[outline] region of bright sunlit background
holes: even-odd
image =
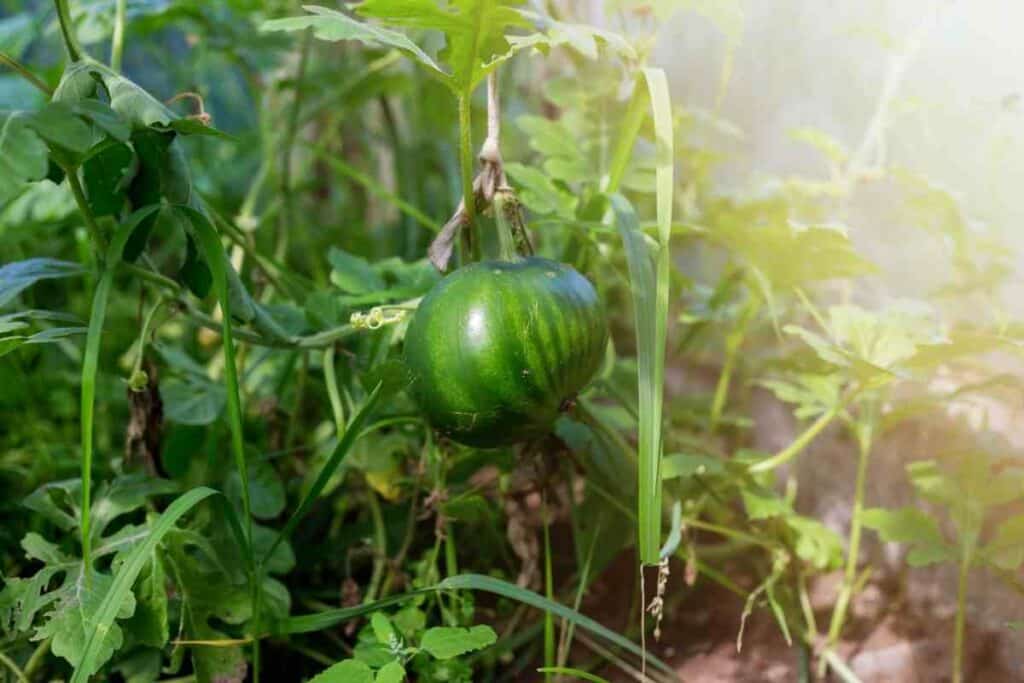
[[[875,0],[774,0],[747,2],[689,2],[697,11],[663,11],[669,22],[661,31],[654,60],[670,71],[674,89],[686,103],[715,110],[743,132],[717,173],[722,186],[740,192],[767,188],[777,177],[828,178],[829,169],[820,152],[795,138],[794,131],[816,129],[836,139],[852,157],[860,150],[867,168],[881,161],[923,176],[960,199],[967,218],[982,234],[990,231],[1018,251],[1024,244],[1018,228],[1024,219],[1021,191],[1024,176],[1024,48],[1019,35],[1024,22],[1024,3],[995,1]],[[892,192],[868,184],[860,188],[844,221],[859,249],[885,269],[887,295],[922,295],[945,279],[935,264],[946,259],[931,253],[919,230],[900,220]],[[880,107],[885,107],[882,145],[865,139]],[[1015,314],[1024,313],[1024,297],[1017,295],[1005,302]],[[1016,269],[1020,264],[1019,254],[1011,259]]]

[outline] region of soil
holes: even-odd
[[[684,683],[787,683],[801,680],[800,648],[787,644],[770,611],[764,605],[754,610],[744,627],[742,649],[736,650],[744,599],[717,584],[701,579],[692,588],[683,585],[683,567],[674,565],[668,589],[685,593],[664,617],[660,642],[647,644],[651,651],[674,668]],[[954,612],[947,606],[902,596],[897,581],[868,583],[855,600],[837,652],[863,683],[943,683],[951,680],[952,642]],[[1019,649],[1020,633],[1005,627],[994,630],[969,619],[965,632],[964,681],[971,683],[1003,683],[1024,681]],[[629,610],[629,591],[622,590],[623,580],[635,572],[629,565],[630,557],[606,570],[584,603],[584,611],[611,627],[622,627],[623,610]],[[840,576],[836,573],[820,577],[811,588],[812,605],[820,631],[826,629]],[[638,681],[638,676],[610,667],[601,674],[612,682]],[[842,681],[832,673],[825,681]],[[813,675],[816,662],[810,663],[812,681]]]

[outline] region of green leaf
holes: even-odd
[[[953,507],[962,498],[963,492],[956,480],[947,474],[935,460],[925,460],[909,463],[906,467],[907,475],[918,494],[930,501]]]
[[[843,558],[843,542],[839,535],[817,520],[791,514],[785,521],[792,530],[796,536],[795,550],[798,556],[819,570],[827,570],[840,566]]]
[[[258,519],[272,519],[281,514],[285,507],[286,501],[284,486],[277,472],[271,464],[263,460],[250,460],[248,465],[249,475],[249,486],[252,515]],[[227,490],[235,500],[240,500],[240,491],[241,483],[236,472],[228,480]]]
[[[996,529],[989,543],[984,549],[985,556],[991,563],[1000,568],[1009,571],[1017,571],[1024,563],[1024,515],[1016,515],[1001,522]]]
[[[833,306],[828,311],[827,337],[795,325],[786,325],[783,331],[798,337],[810,346],[823,361],[849,370],[864,384],[878,384],[892,381],[895,372],[903,370],[906,362],[915,356],[919,344],[933,342],[937,334],[937,325],[930,310],[912,302],[902,302],[881,311],[870,311],[853,305]]]
[[[296,559],[290,543],[285,541],[276,546],[272,555],[267,558],[267,554],[274,544],[277,535],[277,531],[268,527],[253,524],[253,552],[258,557],[265,557],[264,568],[269,574],[286,574],[295,568]],[[258,506],[254,502],[254,508]]]
[[[865,510],[862,514],[863,525],[876,531],[883,541],[908,544],[912,547],[907,559],[909,564],[916,567],[943,562],[952,559],[953,555],[951,550],[947,545],[937,523],[933,518],[914,508],[905,507],[895,510],[876,508]]]
[[[585,146],[579,143],[567,124],[560,120],[553,120],[533,115],[524,115],[516,118],[516,124],[526,135],[531,148],[546,158],[543,167],[544,171],[551,179],[567,183],[585,182],[591,175],[590,164],[585,153]],[[520,165],[512,164],[515,173],[519,172],[521,180],[527,187],[535,189],[544,188],[540,178],[535,175],[531,178],[528,171],[521,172]]]
[[[123,625],[127,643],[126,649],[135,645],[146,645],[160,649],[167,643],[169,630],[168,617],[168,599],[165,573],[162,565],[155,553],[144,565],[132,590],[136,600],[136,608],[134,614]]]
[[[109,655],[103,656],[108,637],[116,628],[114,620],[126,610],[125,605],[134,604],[131,589],[143,567],[152,555],[156,546],[167,532],[171,530],[180,518],[200,501],[216,493],[213,489],[197,488],[176,499],[160,516],[152,526],[146,539],[132,551],[118,570],[95,612],[82,655],[75,668],[71,683],[86,683],[91,675],[97,671]]]
[[[872,273],[876,268],[856,253],[843,227],[832,225],[803,225],[790,221],[785,212],[772,205],[766,206],[762,203],[753,203],[718,213],[709,238],[719,242],[762,275],[771,286],[783,290],[819,281],[855,277]]]
[[[221,307],[231,311],[226,317],[225,322],[233,318],[246,323],[263,324],[261,331],[283,338],[288,338],[256,304],[228,259],[217,233],[205,211],[189,205],[177,205],[170,208],[184,218],[197,247],[196,258],[202,257],[202,265],[210,270],[213,290]],[[218,291],[217,272],[223,272],[225,292],[229,306],[225,306]],[[215,258],[217,262],[216,267],[211,264],[210,258]],[[219,248],[215,251],[211,251],[215,241]]]
[[[29,123],[39,136],[55,147],[71,152],[75,156],[84,154],[92,144],[92,135],[88,125],[81,118],[76,115],[70,106],[59,102],[52,102],[41,109],[31,114]]]
[[[752,520],[758,520],[776,517],[787,517],[792,514],[792,508],[787,502],[772,490],[760,486],[752,485],[744,487],[741,491],[741,495],[748,518]]]
[[[94,216],[106,216],[118,214],[124,205],[127,187],[135,158],[131,148],[121,143],[100,143],[83,162],[82,171],[89,206]]]
[[[348,659],[337,663],[322,672],[310,680],[309,683],[373,683],[374,679],[373,672],[367,664],[355,659]]]
[[[661,466],[663,480],[675,478],[687,478],[695,475],[708,476],[713,476],[724,472],[724,466],[720,459],[700,454],[682,453],[676,453],[664,456]]]
[[[406,672],[403,666],[397,661],[393,661],[380,668],[375,678],[375,683],[401,683],[406,680]]]
[[[795,373],[788,378],[782,379],[766,379],[756,382],[774,393],[779,400],[796,405],[795,416],[800,419],[812,418],[823,414],[840,404],[841,394],[845,378],[836,373]]]
[[[155,125],[170,126],[178,117],[175,113],[145,90],[132,81],[120,75],[104,69],[100,73],[110,95],[110,107],[135,129],[147,128]]]
[[[578,199],[575,195],[556,186],[549,176],[534,168],[525,166],[515,162],[504,164],[504,169],[517,185],[519,197],[527,208],[538,214],[553,214],[566,220],[572,220],[575,216],[578,203]]]
[[[268,554],[272,553],[276,546],[288,538],[301,520],[309,511],[326,486],[329,480],[345,458],[360,435],[363,425],[369,416],[374,411],[381,396],[381,385],[378,384],[349,422],[344,432],[313,483],[280,532]]]
[[[116,608],[109,605],[111,591],[118,590],[120,574],[124,565],[150,537],[152,529],[131,524],[123,525],[110,535],[102,535],[114,519],[143,507],[150,497],[177,488],[173,483],[139,476],[118,478],[99,492],[92,507],[93,559],[113,555],[114,577],[93,568],[88,570],[79,558],[68,556],[55,544],[34,533],[27,534],[21,543],[26,556],[44,565],[32,578],[10,580],[0,596],[0,618],[20,632],[30,632],[39,617],[43,621],[34,628],[35,639],[52,638],[52,652],[74,665],[80,663],[94,671],[125,644],[125,628],[129,629],[130,643],[149,642],[161,647],[166,637],[165,592],[162,576],[150,575],[136,584],[137,599],[131,590],[116,597]],[[82,485],[77,479],[47,484],[34,492],[25,502],[30,509],[67,531],[82,527],[82,518],[78,505]],[[90,664],[83,659],[91,641],[94,658]],[[115,622],[131,617],[130,621],[120,625]],[[151,551],[143,560],[153,562]],[[51,588],[60,575],[63,579]]]
[[[193,530],[177,529],[167,535],[165,542],[168,571],[173,580],[184,611],[184,631],[188,640],[214,640],[228,638],[220,624],[242,624],[253,615],[249,589],[234,578],[224,563],[232,560],[231,548],[223,543],[214,544],[210,539]],[[196,646],[190,649],[198,680],[220,680],[233,683],[240,683],[244,680],[247,668],[245,656],[241,647],[234,645],[219,647]],[[230,505],[225,504],[223,509],[231,511]]]
[[[638,56],[636,51],[626,38],[614,32],[591,25],[562,22],[550,17],[526,10],[520,10],[521,14],[532,22],[540,32],[525,36],[508,36],[507,40],[514,49],[521,50],[530,47],[547,51],[552,47],[567,46],[589,59],[598,60],[598,42],[602,43],[620,56],[628,60],[636,60]]]
[[[84,60],[68,63],[53,96],[54,102],[77,103],[92,97],[96,92],[98,80],[98,76],[95,72],[93,62]]]
[[[477,625],[470,628],[454,627],[436,627],[428,629],[423,635],[420,642],[420,648],[426,651],[437,659],[445,660],[488,647],[496,642],[497,636],[493,629],[486,625]]]
[[[205,378],[187,377],[183,379],[172,378],[161,384],[161,392],[166,418],[170,421],[188,425],[208,425],[217,420],[223,412],[227,401],[226,391],[222,385]]]
[[[385,646],[390,650],[401,644],[398,635],[390,621],[382,612],[375,612],[371,617],[371,625],[374,635],[379,643]]]
[[[93,99],[85,99],[70,104],[70,110],[76,114],[88,120],[115,140],[122,142],[127,142],[131,134],[131,129],[122,117],[106,103]]]
[[[265,21],[260,27],[260,31],[299,31],[311,28],[318,39],[330,41],[355,40],[372,47],[392,47],[398,49],[439,73],[444,73],[429,55],[402,33],[373,25],[365,22],[360,22],[338,11],[318,6],[304,6],[309,15]]]
[[[659,376],[659,368],[663,368],[663,352],[659,363],[659,348],[663,349],[664,337],[659,344],[658,333],[660,326],[658,320],[657,283],[651,251],[632,207],[622,195],[614,195],[611,199],[616,222],[624,245],[628,267],[638,351],[639,439],[638,449],[639,465],[638,520],[642,562],[646,564],[656,563],[661,543],[661,482],[660,465],[662,457],[661,428],[662,386],[663,376]]]
[[[194,118],[177,118],[169,124],[169,128],[182,135],[199,135],[217,138],[228,141],[237,142],[236,138],[206,123]]]
[[[110,617],[102,636],[97,637],[103,617],[99,611],[107,605],[106,597],[111,593],[115,580],[102,572],[92,571],[88,583],[83,574],[84,566],[79,565],[77,572],[69,573],[64,585],[50,597],[57,597],[57,601],[44,624],[36,630],[35,639],[52,638],[50,648],[53,653],[76,666],[76,670],[94,673],[121,648],[123,641],[123,630],[114,621],[132,616],[136,607],[134,597],[129,589],[110,612]],[[91,656],[89,663],[83,658],[87,648]]]
[[[23,184],[44,179],[47,175],[49,166],[48,147],[29,124],[29,115],[25,112],[0,112],[0,202],[16,194]]]
[[[513,27],[529,27],[528,21],[510,3],[499,0],[456,0],[443,8],[431,0],[366,0],[358,6],[358,12],[363,16],[381,19],[390,24],[443,31],[447,40],[443,55],[451,70],[453,90],[458,93],[468,93],[501,61],[515,51],[506,38],[506,32]]]
[[[85,273],[85,269],[79,264],[50,258],[32,258],[26,260],[8,263],[0,267],[0,308],[11,302],[22,291],[42,280],[80,276]],[[4,157],[0,153],[0,161]]]
[[[335,247],[331,247],[328,253],[328,260],[332,267],[331,280],[342,291],[353,294],[363,294],[384,288],[384,281],[365,259],[351,254]]]
[[[201,299],[206,297],[212,288],[213,280],[211,271],[199,254],[192,236],[190,234],[186,236],[186,257],[177,275],[195,296]]]

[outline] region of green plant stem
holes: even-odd
[[[823,414],[802,433],[787,447],[772,457],[755,463],[748,468],[750,473],[761,473],[773,470],[790,461],[802,452],[837,416],[842,409],[842,405],[838,405]]]
[[[548,600],[555,601],[554,592],[549,524],[546,495],[542,499],[544,553],[544,565],[545,593]],[[544,659],[545,667],[554,667],[556,663],[556,655],[554,625],[553,615],[549,612],[544,613]],[[549,673],[545,673],[545,681],[549,683],[553,676]]]
[[[302,406],[305,394],[308,375],[309,363],[309,352],[301,352],[301,363],[296,385],[295,396],[289,420],[284,443],[286,449],[292,448],[298,428],[299,418],[302,411]]]
[[[759,307],[759,299],[751,298],[745,307],[738,323],[727,337],[725,360],[717,384],[711,408],[708,430],[713,434],[717,427],[723,412],[731,380],[738,354],[744,340],[749,323],[756,313]]]
[[[251,344],[274,348],[323,348],[358,333],[358,329],[346,324],[306,336],[295,337],[289,340],[269,338],[255,332],[233,327],[233,337]],[[198,310],[187,298],[187,293],[178,283],[150,269],[134,264],[124,263],[122,267],[146,282],[163,288],[179,296],[174,301],[185,313],[188,317],[202,327],[218,332],[222,330],[222,322],[215,319]],[[399,305],[410,305],[419,299],[414,299]]]
[[[35,677],[35,673],[43,666],[47,659],[50,649],[52,637],[48,637],[40,643],[33,652],[25,666],[24,671],[25,676],[31,681]]]
[[[963,657],[966,615],[966,600],[969,572],[973,554],[973,543],[965,542],[963,547],[959,565],[958,576],[957,609],[954,628],[954,643],[952,669],[952,683],[962,683],[963,677]]]
[[[139,372],[142,368],[147,340],[153,321],[157,312],[168,300],[161,294],[147,314],[143,321],[138,340],[138,349],[135,361],[133,365],[133,373]]]
[[[337,438],[340,438],[345,429],[345,419],[344,408],[339,391],[334,361],[335,351],[334,345],[325,347],[323,359],[323,369],[327,391],[332,410]]]
[[[59,26],[64,44],[70,61],[75,62],[81,61],[86,55],[80,45],[74,32],[74,27],[71,18],[68,4],[68,0],[54,0],[55,7]]]
[[[364,598],[364,605],[377,599],[387,562],[387,536],[380,504],[375,491],[367,486],[367,500],[371,515],[374,531],[374,552],[373,567],[370,582]]]
[[[29,680],[24,673],[14,661],[3,652],[0,650],[0,662],[8,668],[14,675],[20,683],[29,683]]]
[[[857,583],[857,567],[862,530],[862,517],[868,468],[876,420],[876,405],[872,399],[864,404],[864,413],[860,418],[857,426],[858,462],[850,534],[850,539],[842,587],[833,612],[827,640],[829,647],[834,647],[841,633],[846,617],[850,601]]]
[[[471,104],[471,93],[467,92],[459,96],[458,103],[459,137],[459,147],[460,169],[464,212],[466,223],[464,230],[464,242],[474,246],[478,240],[474,239],[476,211],[476,205],[473,187],[473,175],[474,169],[472,139]],[[473,246],[474,252],[477,247]]]
[[[734,539],[769,549],[775,547],[769,542],[758,538],[750,534],[727,527],[708,522],[699,519],[683,517],[682,522],[684,526],[700,529],[721,535],[725,537]]]
[[[0,64],[4,65],[17,73],[34,86],[49,97],[52,96],[52,89],[40,78],[33,73],[13,57],[0,50]]]
[[[110,64],[111,69],[117,72],[121,72],[126,14],[126,0],[116,0],[114,25],[112,30]]]
[[[106,241],[98,224],[90,208],[82,185],[77,175],[77,169],[65,167],[64,170],[76,204],[89,232],[94,248],[94,253],[101,255],[106,248]]]
[[[296,219],[294,195],[292,185],[293,159],[295,143],[298,131],[304,90],[303,84],[313,40],[313,33],[308,29],[304,35],[300,50],[300,55],[294,78],[294,96],[288,111],[281,154],[280,184],[279,188],[283,199],[283,209],[278,222],[279,231],[276,258],[283,261],[286,256],[287,234],[293,230],[299,230],[301,225],[303,247],[310,250],[312,254],[311,262],[314,278],[319,283],[327,282],[322,256],[314,250],[308,228],[308,221]]]

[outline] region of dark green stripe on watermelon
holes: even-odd
[[[565,402],[577,394],[599,368],[607,341],[607,324],[603,307],[591,283],[569,266],[538,257],[508,262],[486,261],[462,268],[438,283],[423,300],[409,325],[405,342],[405,357],[413,377],[412,394],[434,428],[457,442],[482,447],[500,446],[547,434]]]

